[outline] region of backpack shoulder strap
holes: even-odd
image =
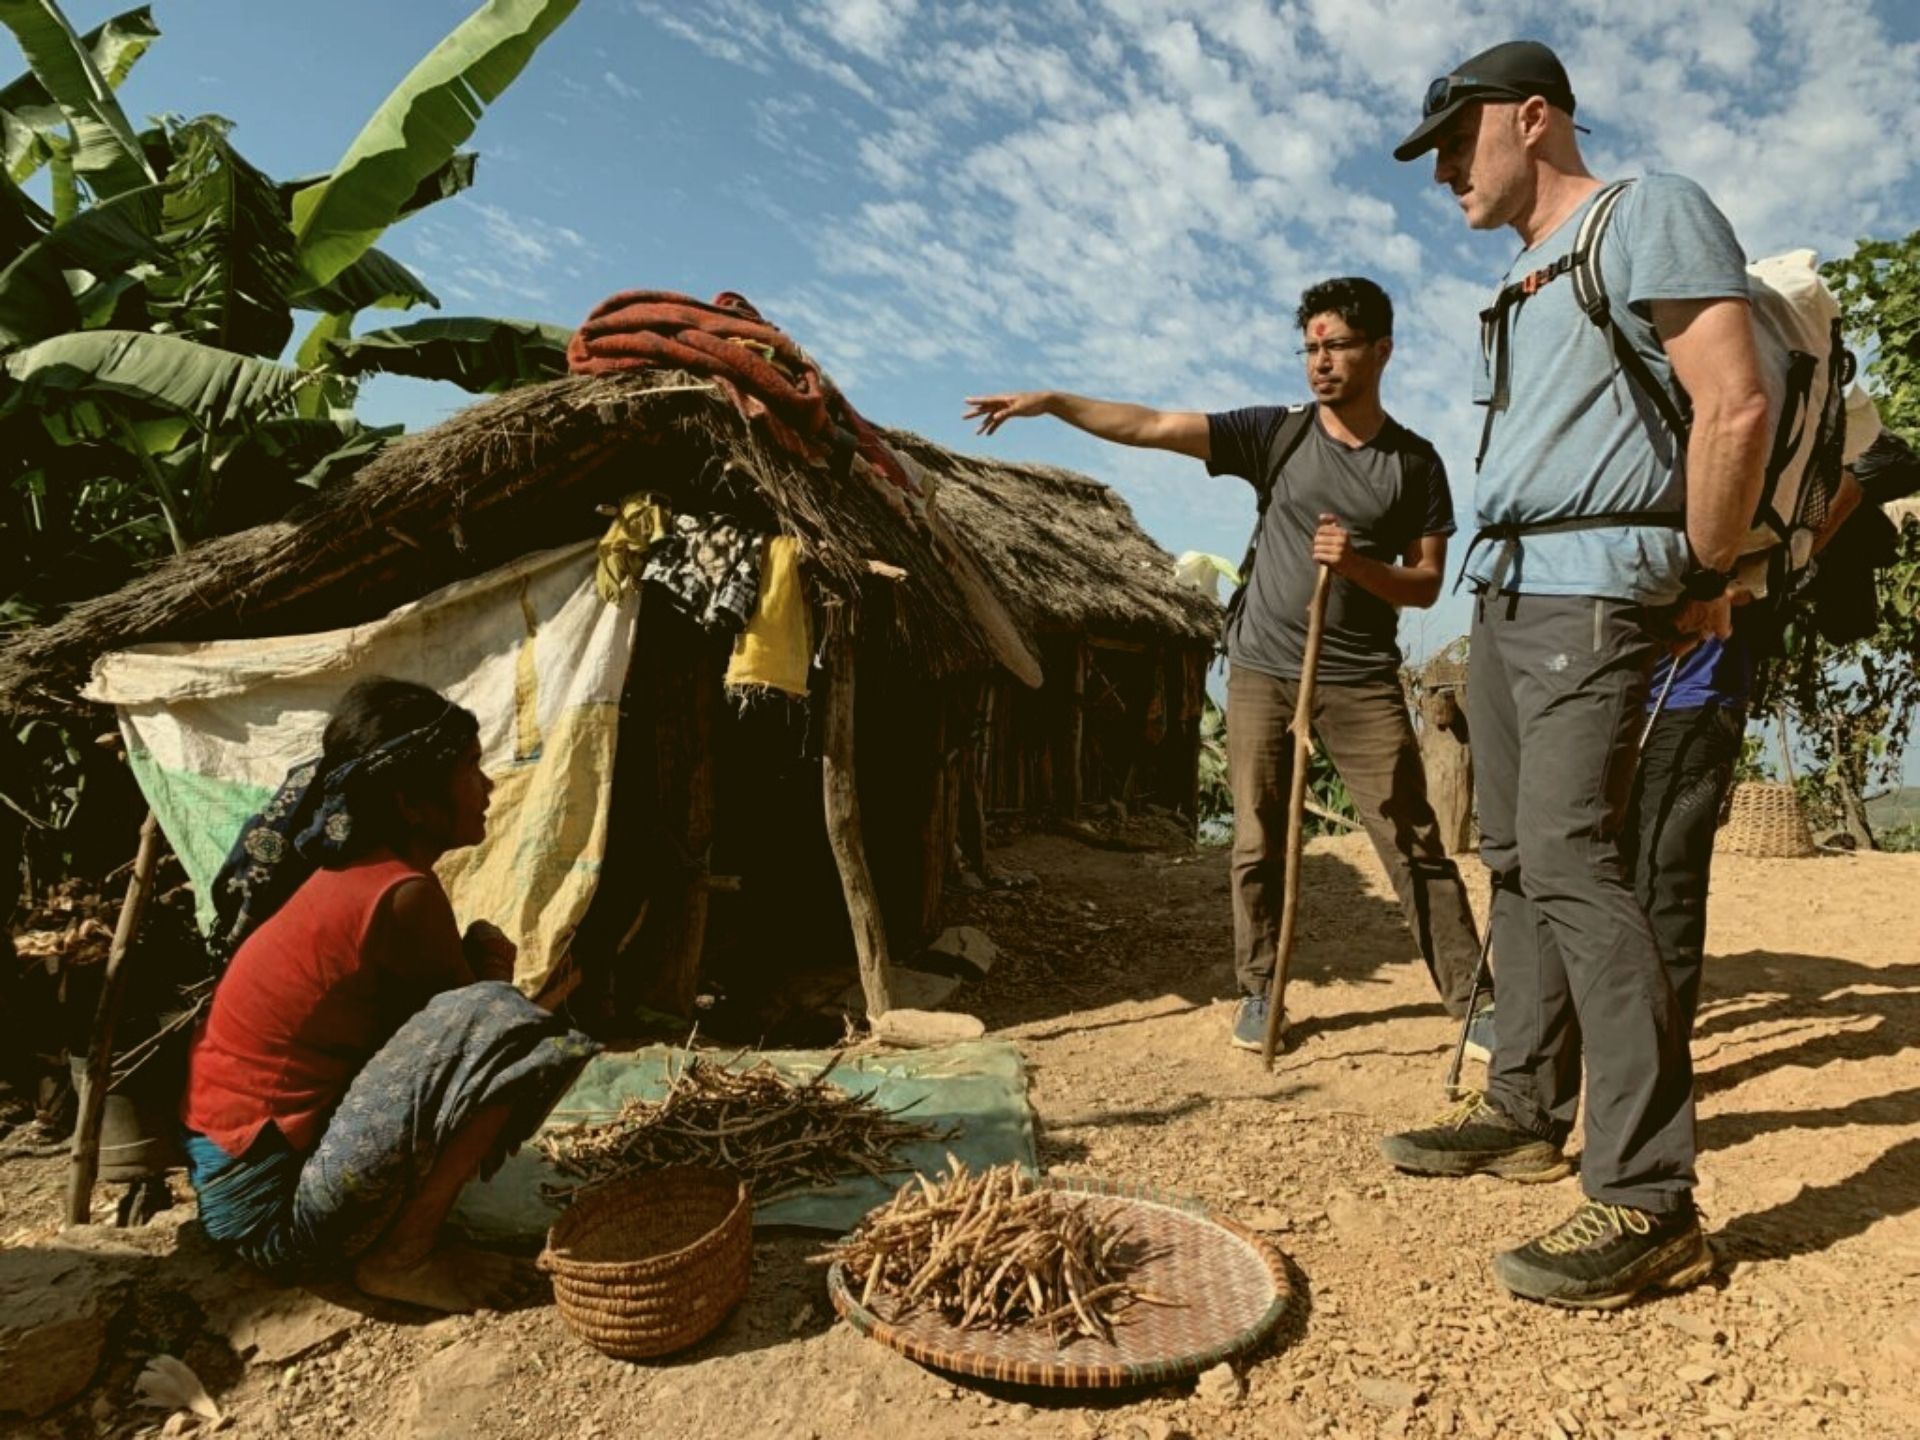
[[[1282,471],[1306,437],[1314,421],[1315,411],[1312,403],[1288,408],[1279,421],[1275,449],[1277,457],[1271,467],[1265,483],[1256,485],[1256,516],[1246,551],[1239,570],[1239,583],[1227,603],[1220,647],[1224,652],[1244,605],[1245,595],[1251,580],[1264,520]]]
[[[1684,446],[1690,431],[1690,420],[1671,390],[1656,377],[1615,320],[1602,269],[1600,248],[1618,204],[1635,181],[1627,179],[1610,183],[1599,192],[1582,221],[1573,245],[1571,275],[1576,301],[1590,321],[1607,335],[1621,369],[1657,409],[1671,433]]]

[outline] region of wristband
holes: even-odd
[[[1704,567],[1698,566],[1684,575],[1682,581],[1682,595],[1685,600],[1699,602],[1712,601],[1722,596],[1727,590],[1732,578],[1729,573]]]

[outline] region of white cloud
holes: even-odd
[[[816,111],[759,124],[760,139],[791,175],[802,121],[833,125],[809,149],[814,198],[791,209],[794,237],[812,252],[811,275],[767,306],[848,385],[915,385],[961,393],[986,386],[1056,384],[1160,403],[1205,407],[1298,395],[1291,312],[1301,287],[1329,273],[1375,273],[1395,294],[1402,317],[1388,400],[1451,457],[1457,497],[1466,503],[1478,426],[1464,396],[1478,310],[1514,247],[1512,236],[1472,236],[1432,180],[1430,163],[1396,166],[1386,152],[1415,119],[1426,81],[1479,48],[1522,34],[1554,43],[1569,63],[1595,166],[1613,174],[1660,167],[1692,175],[1710,189],[1755,254],[1812,242],[1831,255],[1862,234],[1901,234],[1920,222],[1920,45],[1894,40],[1883,0],[1286,0],[809,0],[794,6],[710,0],[695,19],[662,0],[634,0],[639,14],[707,54],[770,77],[741,88]],[[1155,463],[1109,454],[1101,471],[1150,489]]]

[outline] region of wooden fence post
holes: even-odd
[[[855,745],[855,650],[845,613],[833,616],[826,651],[827,687],[822,760],[823,784],[827,831],[845,895],[869,1021],[892,1009],[888,987],[888,950],[881,910],[866,859],[861,825]]]

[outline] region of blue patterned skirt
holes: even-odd
[[[311,1154],[299,1155],[271,1123],[237,1159],[193,1131],[186,1138],[189,1172],[207,1235],[273,1275],[292,1278],[351,1259],[372,1246],[415,1192],[450,1139],[482,1110],[505,1103],[513,1109],[484,1173],[531,1135],[600,1046],[503,982],[482,982],[437,995],[398,1030],[354,1078]]]

